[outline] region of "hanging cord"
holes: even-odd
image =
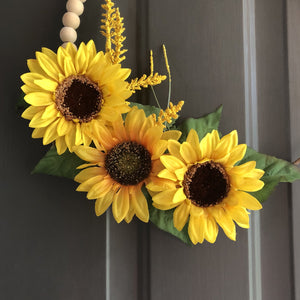
[[[87,1],[85,0],[68,0],[66,4],[66,6],[67,12],[63,15],[62,22],[64,26],[61,30],[60,33],[60,38],[63,42],[62,46],[65,47],[70,41],[76,48],[76,45],[74,44],[77,39],[77,34],[76,29],[78,28],[80,24],[80,20],[79,16],[83,13],[84,9],[84,5],[82,4]]]

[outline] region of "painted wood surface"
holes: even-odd
[[[15,102],[20,93],[19,75],[27,71],[25,60],[34,56],[34,52],[44,46],[54,49],[59,45],[60,20],[65,11],[65,0],[45,1],[28,0],[23,8],[14,0],[3,3],[3,10],[0,35],[3,45],[1,49],[0,100],[2,146],[0,220],[1,254],[0,273],[0,299],[54,299],[159,300],[163,299],[260,300],[249,296],[249,278],[248,251],[255,241],[249,241],[247,230],[238,228],[237,242],[230,241],[221,232],[214,246],[207,243],[191,248],[152,225],[148,226],[135,221],[130,224],[117,225],[111,215],[96,218],[92,201],[87,201],[84,194],[75,192],[76,184],[69,180],[40,175],[29,176],[30,171],[45,150],[40,141],[30,139],[31,129],[27,128],[27,122],[16,116]],[[244,54],[245,50],[243,8],[243,1],[200,0],[183,2],[178,0],[129,0],[116,2],[125,18],[127,55],[126,66],[133,69],[133,77],[148,71],[149,50],[154,49],[155,70],[165,74],[161,44],[166,43],[172,74],[172,101],[186,100],[182,117],[196,117],[212,111],[221,104],[225,106],[220,130],[225,134],[236,128],[239,132],[240,142],[245,142],[247,129],[245,119],[248,112],[245,103],[245,89],[246,83]],[[298,0],[288,0],[288,12],[284,0],[253,0],[255,6],[258,119],[258,138],[260,151],[288,159],[297,157],[299,146],[299,96],[299,64],[296,58],[299,53],[299,26],[300,5]],[[262,300],[294,299],[293,256],[295,261],[296,299],[299,299],[299,224],[297,216],[299,185],[293,185],[294,239],[294,257],[291,224],[291,194],[289,185],[283,185],[277,189],[261,214],[261,246]],[[104,40],[99,33],[101,8],[99,0],[87,0],[78,35],[80,40],[87,41],[93,37],[98,48],[103,50]],[[150,92],[135,94],[134,101],[155,104]],[[162,104],[166,105],[167,83],[163,83],[156,91]]]

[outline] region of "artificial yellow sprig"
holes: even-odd
[[[113,8],[114,4],[111,0],[105,0],[106,4],[101,5],[102,7],[105,11],[106,12],[101,14],[104,18],[100,21],[105,25],[101,25],[101,27],[102,31],[100,31],[102,35],[106,38],[106,46],[105,44],[106,53],[111,53],[111,41],[112,21],[112,16],[115,11],[115,8]]]
[[[168,77],[164,76],[166,75],[159,75],[158,73],[154,73],[153,53],[151,49],[150,54],[150,74],[148,77],[145,73],[141,78],[138,78],[132,79],[128,86],[128,89],[134,93],[137,90],[141,90],[141,88],[146,88],[149,86],[154,86],[159,84]]]
[[[154,114],[152,115],[158,125],[164,125],[165,122],[170,123],[168,124],[172,123],[172,120],[176,120],[178,117],[178,112],[181,111],[183,104],[184,106],[184,101],[178,101],[180,102],[176,105],[173,105],[173,103],[171,101],[169,107],[165,110],[160,110],[159,116],[157,117],[157,121],[156,119],[156,115]]]
[[[113,23],[114,31],[112,42],[115,46],[115,48],[112,52],[112,62],[115,64],[122,62],[126,57],[121,55],[123,55],[126,51],[127,53],[127,49],[122,49],[123,47],[123,42],[124,42],[126,38],[122,35],[125,30],[124,26],[123,19],[125,19],[120,16],[119,8],[117,8],[116,11],[115,15],[115,19]]]
[[[104,24],[101,27],[101,33],[106,39],[106,53],[109,53],[111,57],[112,63],[115,64],[119,63],[125,59],[125,56],[121,56],[128,50],[123,49],[123,43],[126,38],[123,34],[125,30],[123,22],[123,18],[120,15],[119,8],[113,8],[114,4],[111,0],[105,0],[106,3],[101,6],[106,11],[102,15],[104,18],[100,21]],[[115,45],[113,50],[112,45]]]

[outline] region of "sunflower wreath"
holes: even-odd
[[[143,222],[151,222],[189,244],[201,243],[205,240],[214,244],[220,226],[230,240],[236,240],[236,225],[249,229],[249,210],[261,210],[262,204],[279,182],[291,182],[300,178],[299,169],[289,162],[259,153],[243,144],[239,144],[237,130],[221,137],[218,129],[222,107],[209,115],[196,119],[190,118],[179,123],[177,119],[184,102],[173,105],[168,98],[167,108],[163,110],[157,107],[128,102],[129,97],[137,90],[159,84],[168,77],[154,73],[152,51],[150,55],[150,75],[126,81],[132,70],[122,67],[121,62],[125,59],[123,45],[125,40],[123,19],[111,0],[105,0],[101,32],[106,38],[105,51],[97,52],[94,41],[83,43],[77,49],[74,43],[77,37],[75,29],[79,26],[84,1],[68,0],[67,11],[63,18],[64,27],[59,34],[64,44],[55,52],[46,48],[36,53],[36,58],[27,60],[29,72],[22,75],[25,110],[21,117],[30,120],[29,127],[33,128],[32,138],[42,138],[44,145],[52,144],[51,148],[35,167],[33,173],[42,173],[70,178],[79,183],[77,191],[86,192],[88,199],[95,200],[95,211],[97,216],[104,214],[111,205],[114,219],[119,223],[125,220],[128,224],[135,216]],[[171,78],[165,47],[163,49],[170,82]]]

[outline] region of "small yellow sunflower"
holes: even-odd
[[[202,243],[205,239],[211,243],[215,242],[218,232],[218,224],[230,239],[236,240],[236,230],[234,220],[240,227],[249,228],[249,214],[247,209],[258,210],[262,208],[261,204],[247,192],[254,192],[260,190],[265,184],[259,179],[263,176],[264,171],[256,168],[256,161],[251,161],[235,167],[235,164],[244,157],[247,146],[243,144],[238,145],[238,132],[234,131],[220,139],[217,131],[215,130],[205,136],[200,143],[196,131],[192,129],[189,133],[186,141],[181,144],[173,139],[168,141],[168,154],[161,156],[161,161],[165,168],[159,172],[158,177],[169,181],[169,185],[150,182],[146,188],[155,193],[152,199],[156,208],[166,210],[176,207],[173,216],[174,225],[180,232],[188,221],[188,233],[193,244]]]
[[[78,186],[77,191],[81,191],[88,192],[87,199],[96,199],[95,210],[97,216],[103,214],[111,204],[114,217],[119,224],[124,218],[127,223],[131,221],[134,215],[144,222],[149,222],[149,213],[147,201],[142,191],[142,186],[150,182],[160,182],[161,186],[166,180],[157,178],[156,175],[162,168],[159,158],[164,153],[167,148],[167,137],[178,139],[181,133],[177,131],[169,131],[165,133],[163,131],[164,126],[157,124],[153,116],[146,117],[144,111],[134,107],[127,115],[124,122],[121,116],[116,120],[112,122],[110,128],[97,123],[97,128],[94,132],[95,136],[94,141],[96,148],[81,146],[74,147],[74,152],[82,159],[88,162],[79,168],[85,168],[75,177],[75,181],[82,183]]]
[[[101,52],[96,53],[95,42],[91,41],[86,44],[82,43],[77,50],[70,42],[65,49],[59,46],[57,54],[46,48],[42,48],[42,52],[36,52],[36,59],[28,59],[28,65],[30,72],[23,74],[21,78],[25,84],[22,89],[26,95],[24,99],[31,106],[22,113],[23,118],[30,120],[29,127],[34,128],[32,138],[43,138],[43,144],[45,145],[55,141],[58,154],[62,154],[67,148],[72,152],[73,146],[83,144],[87,146],[91,143],[90,133],[98,123],[106,120],[113,121],[118,113],[124,113],[130,110],[125,100],[132,94],[127,88],[128,84],[125,80],[130,75],[130,69],[121,68],[121,64],[112,64],[109,54]]]

